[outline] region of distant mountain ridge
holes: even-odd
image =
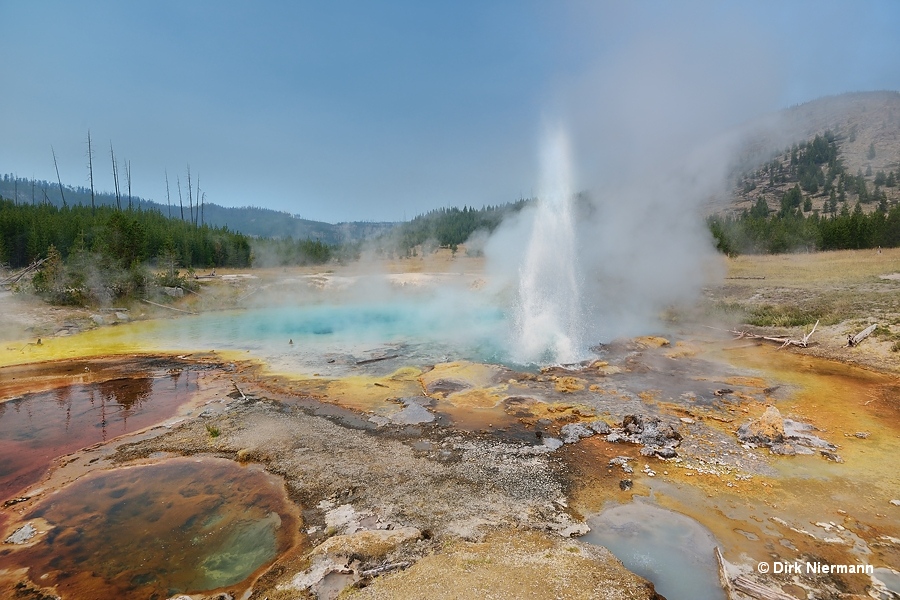
[[[202,210],[202,222],[211,226],[222,227],[254,237],[303,239],[317,240],[330,245],[356,242],[378,236],[394,228],[397,224],[389,222],[346,222],[334,224],[300,218],[286,212],[258,207],[225,207],[212,203],[204,203]],[[0,181],[0,196],[22,203],[39,203],[46,202],[58,207],[63,206],[63,199],[57,182],[19,178],[7,173]],[[161,214],[175,218],[182,218],[182,207],[176,204],[168,205],[134,196],[130,199],[134,210],[158,210]],[[63,184],[63,194],[68,205],[91,205],[91,190],[82,186],[76,187]],[[116,196],[111,192],[95,192],[95,205],[116,206]],[[123,208],[128,206],[128,195],[119,195]],[[189,207],[185,205],[183,209],[184,220],[190,220]]]

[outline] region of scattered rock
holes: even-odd
[[[587,423],[587,426],[596,433],[602,435],[608,435],[611,431],[610,426],[604,421],[599,419],[594,421]]]
[[[583,438],[591,437],[595,432],[594,430],[583,424],[579,423],[571,423],[566,425],[565,425],[560,429],[560,433],[563,437],[563,442],[567,444],[571,444],[576,442]]]
[[[18,529],[5,539],[5,543],[12,544],[24,544],[37,534],[36,528],[31,523],[27,523]]]
[[[633,484],[632,480],[628,479],[624,479],[619,481],[619,486],[622,491],[627,491],[633,488]]]
[[[900,506],[900,499],[892,499],[889,503],[896,506]]]
[[[585,384],[580,380],[574,377],[563,376],[565,377],[558,377],[555,382],[555,388],[557,392],[564,393],[569,393],[582,390],[585,388]]]
[[[759,419],[754,419],[738,428],[737,437],[744,442],[752,446],[759,446],[768,447],[772,453],[786,456],[814,454],[817,450],[826,458],[835,462],[844,462],[834,451],[836,446],[810,433],[817,430],[811,425],[783,418],[778,410],[773,406],[769,406]]]
[[[866,439],[870,436],[869,432],[855,432],[854,436],[860,439]]]
[[[558,438],[550,437],[542,437],[544,447],[545,446],[551,451],[555,450],[559,448],[563,445],[563,441]]]
[[[737,435],[742,441],[754,443],[765,446],[783,443],[785,435],[784,426],[784,421],[779,411],[773,406],[769,406],[759,419],[754,419],[739,428]]]
[[[163,287],[162,289],[165,294],[171,297],[176,298],[181,298],[184,296],[184,292],[182,288],[178,287]]]
[[[622,424],[622,428],[626,434],[632,435],[633,434],[639,434],[643,432],[643,419],[641,415],[626,415],[623,420]]]
[[[631,459],[628,457],[623,456],[619,456],[614,458],[609,461],[609,466],[615,466],[617,465],[622,467],[623,471],[627,474],[633,473],[632,467],[628,464]]]
[[[820,454],[825,458],[833,462],[840,463],[844,462],[842,458],[838,455],[832,452],[825,450],[820,450]]]
[[[682,437],[671,425],[654,416],[626,415],[623,420],[621,429],[613,431],[606,437],[607,441],[614,443],[626,442],[644,445],[640,453],[645,456],[657,456],[661,458],[674,458],[677,454],[674,449],[680,444]]]

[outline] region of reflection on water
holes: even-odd
[[[0,463],[0,500],[12,497],[40,479],[54,458],[84,447],[151,425],[167,418],[197,390],[196,374],[188,370],[175,370],[164,376],[157,377],[145,376],[112,379],[98,383],[71,385],[49,391],[29,394],[0,403],[0,456],[5,457]]]
[[[714,556],[715,540],[709,531],[691,518],[641,501],[606,509],[598,516],[588,521],[593,531],[582,537],[582,541],[604,546],[614,553],[629,570],[653,582],[657,591],[669,600],[724,599],[725,595],[718,581],[717,566]]]
[[[262,471],[241,467],[223,459],[183,459],[98,473],[79,480],[43,501],[26,518],[44,518],[53,528],[39,544],[0,556],[0,568],[28,566],[31,579],[41,585],[55,585],[64,598],[166,598],[175,594],[203,591],[239,584],[290,546],[297,523],[287,510],[282,484]]]

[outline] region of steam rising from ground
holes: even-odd
[[[619,39],[614,32],[619,23],[583,19],[584,27],[598,27],[597,47],[581,72],[562,80],[547,104],[549,112],[563,117],[568,127],[546,133],[537,145],[553,156],[567,128],[572,151],[566,160],[544,160],[539,202],[504,222],[484,246],[492,279],[516,291],[514,328],[510,336],[510,354],[531,362],[566,362],[590,356],[589,346],[621,336],[660,332],[665,309],[696,302],[704,286],[722,276],[724,265],[716,253],[704,220],[711,203],[728,196],[728,177],[752,132],[745,124],[774,109],[780,85],[776,58],[750,23],[740,19],[714,30],[698,32],[685,25],[690,19],[668,19],[655,8],[639,34]],[[701,13],[709,7],[696,6],[687,11]]]
[[[711,192],[701,182],[714,182],[720,173],[699,180],[683,162],[675,173],[659,179],[651,178],[625,186],[576,195],[567,135],[559,128],[549,134],[545,143],[541,193],[537,203],[502,224],[485,246],[490,276],[499,285],[516,289],[510,335],[510,355],[519,363],[570,363],[589,357],[589,346],[620,336],[659,332],[662,312],[668,307],[695,300],[705,283],[720,275],[721,267],[698,205]],[[700,168],[707,162],[701,158],[694,159]]]

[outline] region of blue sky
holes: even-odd
[[[571,134],[582,185],[598,185],[612,168],[627,168],[625,158],[661,148],[676,148],[780,108],[847,91],[900,90],[900,1],[848,2],[519,2],[179,1],[129,2],[0,0],[0,172],[55,181],[50,145],[56,150],[63,182],[87,186],[86,133],[90,129],[95,148],[95,180],[99,189],[111,190],[110,141],[120,161],[130,160],[134,194],[165,202],[165,173],[185,180],[187,164],[211,203],[266,206],[317,220],[399,220],[438,207],[502,203],[535,194],[542,130],[561,122]]]

